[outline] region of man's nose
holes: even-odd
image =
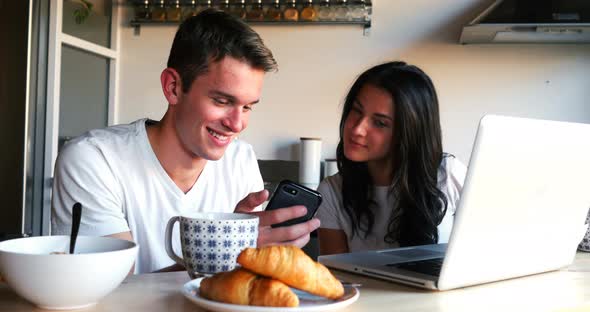
[[[226,127],[231,131],[235,133],[238,133],[242,131],[246,123],[244,119],[245,118],[244,114],[240,108],[236,107],[237,108],[232,108],[227,114],[225,118],[223,119],[222,124]]]

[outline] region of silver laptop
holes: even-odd
[[[584,222],[590,206],[590,125],[491,115],[487,115],[480,121],[461,197],[454,220],[454,225],[448,244],[441,244],[323,256],[318,257],[320,262],[330,267],[423,288],[444,290],[490,282],[559,269],[570,264],[574,259],[577,247],[588,227]]]

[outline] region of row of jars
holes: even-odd
[[[193,0],[189,1],[171,0],[141,0],[135,3],[135,19],[139,21],[156,21],[161,22],[166,21],[177,22],[197,14],[201,11],[212,7],[220,9],[247,21],[287,21],[291,22],[302,21],[369,21],[371,10],[370,1],[362,0],[250,0],[219,0],[215,1],[209,0]]]

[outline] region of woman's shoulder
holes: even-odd
[[[441,165],[441,171],[446,173],[447,179],[452,177],[457,178],[461,180],[465,179],[467,168],[457,157],[451,154],[447,154],[445,153],[442,160]]]
[[[342,179],[341,175],[338,173],[331,176],[327,177],[323,179],[318,187],[318,191],[324,196],[331,195],[337,195],[341,194],[342,190]]]
[[[446,190],[447,193],[457,193],[457,199],[463,187],[464,182],[467,175],[467,167],[458,159],[453,155],[446,153],[441,164],[439,175],[439,185],[442,186],[444,185],[443,190]]]

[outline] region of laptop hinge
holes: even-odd
[[[410,285],[428,288],[433,288],[436,282],[430,283],[425,282],[421,282],[409,279],[396,276],[394,277],[377,272],[364,269],[361,269],[363,273],[384,279],[392,281],[395,281]]]

